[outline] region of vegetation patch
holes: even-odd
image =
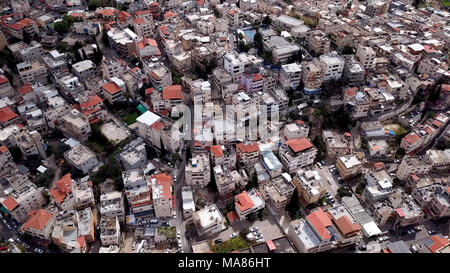
[[[219,244],[211,244],[211,248],[214,253],[228,253],[237,250],[244,249],[249,247],[249,243],[244,239],[241,237],[236,237],[225,241]]]

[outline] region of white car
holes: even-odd
[[[259,243],[263,243],[264,241],[264,239],[260,238],[261,239],[257,239],[256,242]]]
[[[181,233],[179,232],[177,232],[177,238],[180,238],[181,237]]]
[[[238,236],[238,235],[235,231],[235,233],[230,234],[230,238],[234,238]]]
[[[43,253],[43,250],[38,248],[35,248],[35,252],[39,253]]]

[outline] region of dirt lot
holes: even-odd
[[[121,249],[120,250],[121,253],[131,253],[136,252],[131,250],[132,246],[132,242],[134,239],[134,232],[130,231],[129,231],[122,233],[123,239],[123,244]]]
[[[128,137],[127,132],[122,127],[118,126],[113,122],[109,122],[104,124],[101,126],[101,132],[113,143],[117,143],[124,140]]]

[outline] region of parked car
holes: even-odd
[[[35,248],[34,251],[38,253],[43,253],[43,250],[38,248]]]
[[[238,236],[238,233],[236,232],[231,234],[230,233],[230,238],[234,238]]]
[[[408,235],[412,235],[416,233],[417,232],[413,229],[411,229],[407,231]]]
[[[264,241],[264,239],[260,238],[261,239],[257,239],[256,242],[259,243],[263,243]]]
[[[429,235],[433,235],[437,232],[433,230],[429,230],[428,233]]]
[[[132,248],[130,249],[135,250],[136,248],[136,241],[133,241],[132,244]]]
[[[324,160],[321,160],[320,162],[323,167],[325,164]]]
[[[418,244],[415,244],[410,247],[412,248],[410,248],[413,253],[417,253],[419,251],[420,247]]]
[[[161,224],[163,225],[161,226],[170,226],[169,222],[165,222]]]
[[[181,234],[178,230],[177,234],[177,238],[180,238],[181,236]]]
[[[422,229],[422,227],[420,226],[416,226],[415,229],[417,231],[421,231]]]
[[[322,166],[320,163],[321,162],[317,162],[317,165],[321,170]]]
[[[157,219],[152,219],[148,222],[152,224],[156,224],[160,221]]]
[[[223,241],[223,239],[217,239],[213,242],[216,244],[222,243]]]

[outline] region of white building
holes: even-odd
[[[73,148],[68,151],[64,154],[65,159],[67,160],[69,164],[73,165],[73,166],[81,171],[85,174],[87,174],[93,169],[99,165],[99,163],[95,154],[86,147],[82,145]]]

